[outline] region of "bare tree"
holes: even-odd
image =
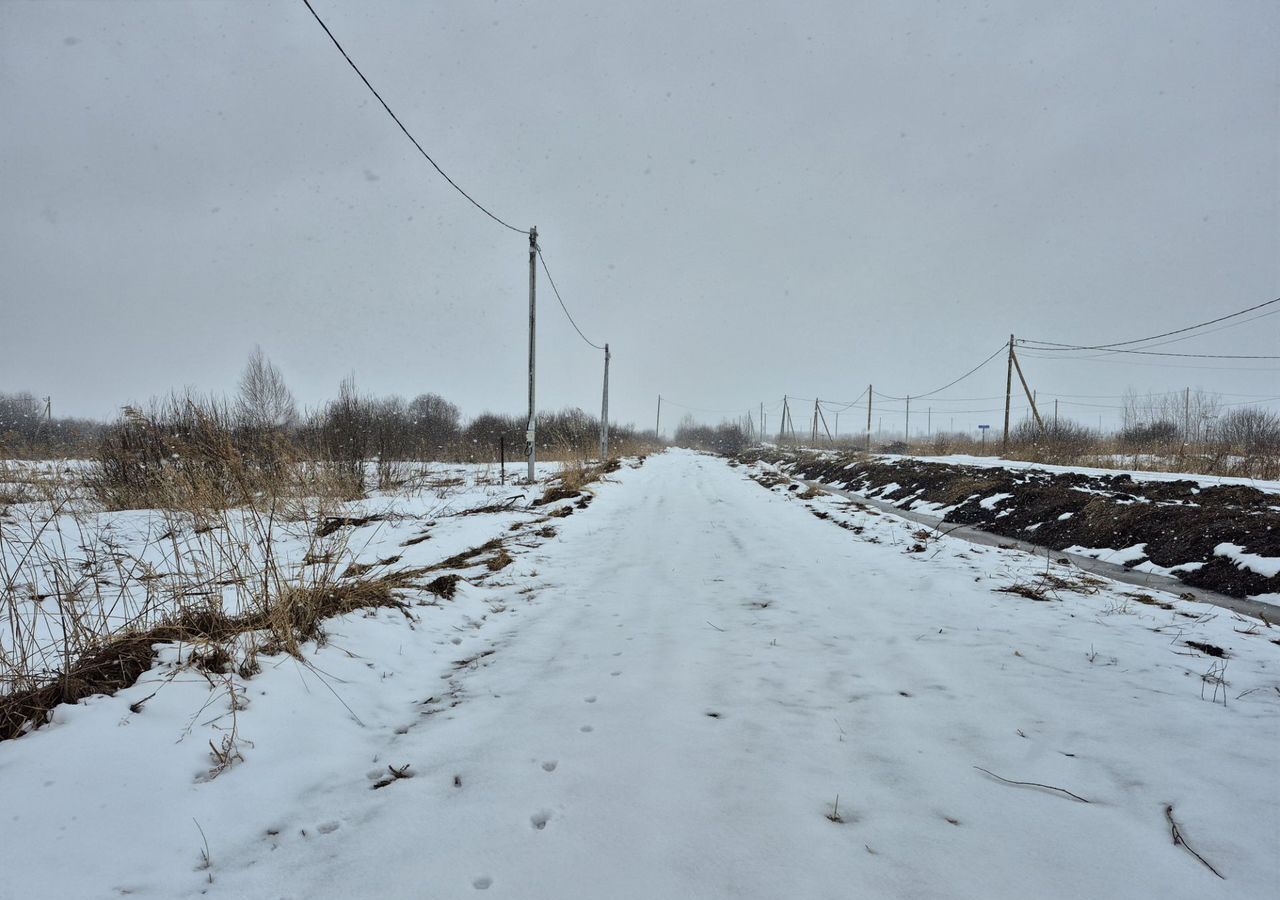
[[[254,431],[270,431],[292,426],[297,418],[296,404],[280,370],[266,357],[260,346],[255,346],[241,375],[235,409],[239,424]]]

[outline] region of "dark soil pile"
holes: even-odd
[[[1182,582],[1236,597],[1280,592],[1280,576],[1265,577],[1213,552],[1220,543],[1232,543],[1263,557],[1280,557],[1280,496],[1240,485],[1204,487],[1190,480],[1138,482],[1127,474],[1054,473],[1038,469],[1004,469],[945,464],[911,459],[881,460],[854,454],[834,456],[769,452],[740,458],[743,462],[761,459],[781,466],[791,475],[874,497],[909,510],[920,500],[946,506],[944,520],[1060,550],[1073,546],[1119,549],[1145,543],[1146,559],[1163,568],[1202,562],[1199,569],[1175,573]],[[1013,496],[985,507],[980,502],[999,493]],[[1144,562],[1140,558],[1125,564],[1131,566]]]

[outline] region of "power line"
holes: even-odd
[[[941,387],[929,392],[910,395],[911,400],[928,398],[949,388],[961,382],[981,369],[1007,349],[1008,343],[1002,343],[992,354],[976,366],[952,381]],[[878,396],[884,399],[895,400],[899,401],[909,399],[905,397],[897,397],[874,392]]]
[[[529,234],[527,230],[512,225],[500,218],[472,197],[455,182],[435,161],[409,131],[359,68],[312,6],[309,0],[301,0],[351,67],[401,130],[423,156],[448,183],[473,205],[492,219],[512,231],[523,234]]]
[[[1195,330],[1279,303],[1280,297],[1208,321],[1167,332],[1138,339],[1091,346],[1062,344],[1054,342],[1036,341],[1027,341],[1027,343],[1045,345],[1038,349],[1053,350],[1103,350],[1143,343]],[[1280,358],[1280,357],[1241,357],[1228,356],[1216,358]],[[1155,355],[1182,355],[1180,354],[1151,354]],[[1141,352],[1139,351],[1115,351],[1119,352]]]
[[[588,339],[578,326],[568,310],[558,290],[546,264],[540,246],[537,249],[537,253],[545,274],[561,307],[573,328],[586,343],[597,350],[605,350],[604,346],[596,344]]]
[[[1240,359],[1244,360],[1263,359],[1280,359],[1280,355],[1252,355],[1185,353],[1124,349],[1086,348],[1056,347],[1037,347],[1033,349],[1044,351],[1063,350],[1097,350],[1101,353],[1187,358],[1228,359]]]
[[[1272,367],[1227,366],[1211,366],[1188,364],[1149,362],[1143,362],[1116,356],[1073,357],[1049,354],[1042,354],[1034,351],[1048,348],[1026,348],[1027,352],[1019,354],[1021,358],[1028,358],[1047,361],[1064,362],[1078,362],[1082,361],[1181,370],[1264,372],[1268,373],[1280,371],[1280,368]]]

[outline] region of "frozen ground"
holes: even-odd
[[[1065,466],[1006,459],[995,457],[953,454],[944,456],[913,455],[909,458],[938,463],[1018,470],[1023,469],[1039,469],[1055,473],[1076,472],[1090,475],[1109,476],[1128,474],[1136,481],[1150,481],[1154,482],[1183,480],[1195,482],[1202,486],[1241,485],[1253,487],[1263,492],[1280,494],[1280,482],[1244,477],[1220,476],[1138,470],[1124,467],[1124,458],[1116,457],[1116,468],[1096,468],[1084,466]],[[892,455],[879,455],[880,459],[891,460],[899,457]]]
[[[0,897],[59,897],[455,898],[477,895],[526,898],[893,897],[908,898],[1271,897],[1280,878],[1280,793],[1273,775],[1280,736],[1280,648],[1276,630],[1195,604],[1074,580],[1071,572],[1027,555],[913,533],[919,527],[825,495],[803,499],[785,483],[766,489],[718,459],[673,451],[611,477],[589,509],[556,521],[557,537],[513,548],[515,564],[462,587],[454,601],[416,608],[414,622],[391,610],[330,623],[331,643],[308,651],[308,666],[280,656],[253,679],[219,684],[173,668],[173,651],[133,689],[57,711],[55,724],[0,746]],[[211,780],[209,746],[235,725],[244,759]],[[1221,879],[1172,839],[1168,808],[1186,843],[1222,874]],[[995,591],[1013,585],[1043,597]]]

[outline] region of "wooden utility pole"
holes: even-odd
[[[1008,452],[1010,417],[1013,364],[1013,352],[1015,337],[1011,333],[1008,348],[1006,391],[1006,401],[1004,413],[1003,448],[1002,452]]]
[[[759,410],[760,414],[759,419],[759,441],[762,445],[766,438],[766,423],[762,400],[759,405]]]
[[[537,229],[535,225],[529,231],[529,319],[528,394],[528,413],[526,435],[526,453],[528,464],[527,479],[530,484],[535,483],[536,445],[536,410],[535,387],[536,355],[536,262],[538,249],[537,240]]]
[[[609,374],[610,352],[607,342],[604,349],[604,370],[601,427],[601,462],[607,462],[609,457],[609,412],[608,408],[609,390]]]
[[[820,417],[823,427],[828,439],[829,443],[834,443],[830,427],[826,424],[825,415],[818,406],[818,414]]]
[[[819,405],[819,400],[815,398],[815,403],[813,416],[812,429],[811,443],[816,444],[818,429]]]
[[[782,444],[785,440],[785,435],[788,421],[790,417],[789,414],[788,397],[784,395],[783,405],[781,417],[779,437],[779,443]]]
[[[868,387],[866,438],[866,443],[865,450],[869,453],[871,449],[872,421],[872,405],[873,387],[870,383]]]
[[[657,415],[655,425],[655,438],[659,441],[661,440],[660,435],[660,425],[661,405],[662,399],[661,395],[658,395],[657,410]]]
[[[1031,408],[1035,421],[1042,432],[1044,429],[1044,424],[1038,411],[1035,396],[1028,386],[1025,378],[1020,366],[1020,362],[1017,357],[1015,352],[1011,356],[1021,384],[1025,394],[1031,405]]]

